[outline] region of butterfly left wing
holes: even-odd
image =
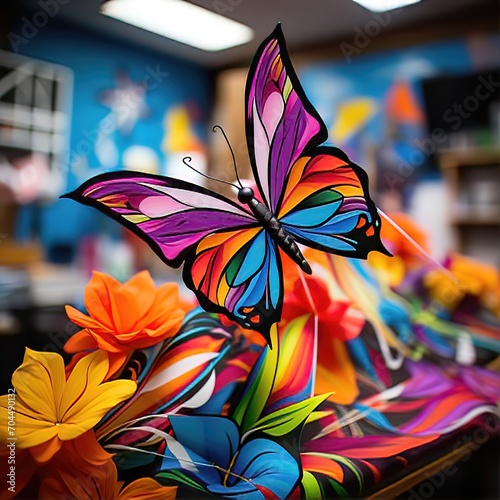
[[[160,258],[171,267],[180,267],[190,249],[198,244],[201,239],[215,232],[231,229],[255,227],[257,223],[253,215],[232,201],[205,188],[173,178],[141,173],[119,171],[99,175],[90,179],[73,192],[63,196],[93,207],[119,222],[145,241]]]
[[[147,174],[124,172],[113,172],[94,177],[66,197],[96,208],[125,226],[145,241],[166,264],[177,268],[184,262],[183,278],[186,284],[196,295],[201,305],[208,311],[224,313],[244,327],[258,330],[267,338],[270,325],[280,319],[282,298],[281,264],[279,255],[274,242],[257,222],[253,215],[229,199],[201,187],[177,179]]]
[[[365,171],[351,162],[340,149],[328,147],[315,148],[311,155],[301,157],[293,166],[284,189],[283,202],[277,217],[284,227],[299,242],[313,248],[349,257],[366,258],[370,251],[378,251],[388,254],[380,239],[380,219],[375,205],[369,196],[368,185],[368,177]]]

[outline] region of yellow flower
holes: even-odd
[[[458,254],[451,254],[448,259],[447,266],[450,272],[455,276],[455,282],[449,276],[438,270],[434,270],[428,273],[424,278],[424,285],[428,288],[430,296],[452,311],[458,307],[465,295],[472,295],[477,297],[487,305],[488,296],[489,297],[500,289],[500,275],[494,266],[480,263],[470,258],[467,258]]]
[[[108,358],[105,352],[97,351],[80,359],[66,381],[64,362],[59,354],[44,352],[38,352],[26,349],[23,363],[13,374],[12,383],[16,393],[15,399],[6,395],[0,397],[0,440],[5,443],[9,437],[16,437],[16,446],[21,449],[30,448],[31,453],[37,462],[46,463],[59,451],[64,441],[73,440],[93,428],[110,409],[133,395],[136,389],[136,383],[129,380],[119,380],[102,383],[108,371]]]

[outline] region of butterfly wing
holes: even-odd
[[[258,50],[249,72],[246,89],[246,134],[253,173],[262,198],[275,215],[281,203],[283,189],[290,170],[303,152],[324,142],[328,136],[326,128],[319,115],[308,100],[296,75],[288,56],[281,28],[279,24],[271,35],[265,40]]]
[[[285,229],[292,234],[297,241],[313,248],[349,257],[366,258],[369,252],[375,250],[388,254],[380,239],[380,218],[368,191],[368,177],[364,170],[349,161],[346,155],[337,148],[315,148],[313,155],[302,157],[293,165],[284,190],[283,201],[278,216]]]
[[[322,250],[347,256],[365,258],[371,250],[386,251],[380,241],[380,220],[375,206],[369,197],[367,175],[361,168],[352,164],[340,150],[333,148],[317,147],[329,137],[324,123],[306,96],[290,61],[281,29],[279,25],[259,49],[250,70],[246,90],[246,130],[253,173],[261,195],[272,212],[276,214],[285,227],[299,242]]]
[[[186,284],[196,295],[201,305],[208,311],[224,313],[244,327],[258,330],[266,336],[271,324],[279,319],[281,313],[282,289],[280,257],[273,241],[257,222],[252,214],[230,200],[201,187],[177,179],[147,174],[124,172],[113,172],[92,178],[75,191],[65,196],[86,205],[92,206],[124,225],[146,242],[164,262],[173,267],[178,267],[184,262],[183,278]]]
[[[245,328],[257,330],[270,342],[269,333],[271,325],[280,320],[283,298],[283,290],[281,260],[279,252],[269,234],[262,227],[252,229],[229,231],[211,235],[201,241],[192,257],[187,258],[183,273],[185,282],[189,288],[195,291],[201,305],[208,310],[222,312]]]
[[[256,225],[256,220],[251,214],[230,200],[204,188],[177,179],[141,173],[113,172],[96,176],[85,183],[75,191],[64,196],[93,207],[113,218],[136,234],[146,242],[164,262],[173,267],[179,267],[190,249],[206,236],[222,230],[252,227]]]

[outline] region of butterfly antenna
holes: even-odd
[[[448,276],[453,282],[458,283],[458,279],[446,268],[426,251],[421,245],[417,242],[402,228],[390,217],[381,210],[377,208],[378,213],[395,229],[417,249],[423,256],[437,268]]]
[[[237,181],[241,189],[243,186],[240,179],[238,174],[236,162],[234,152],[232,148],[225,132],[221,126],[219,125],[215,125],[212,129],[214,133],[218,131],[222,133],[228,147],[231,153],[234,169]]]
[[[182,159],[182,160],[185,165],[200,175],[208,179],[209,179],[229,185],[233,187],[239,191],[240,187],[232,183],[210,176],[199,171],[191,165],[188,163],[192,161],[192,158],[187,156]]]

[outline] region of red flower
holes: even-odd
[[[308,276],[296,280],[290,292],[286,293],[283,311],[283,322],[288,322],[295,318],[307,314],[311,316],[305,328],[314,328],[317,321],[318,342],[315,387],[315,394],[334,393],[328,400],[340,404],[350,404],[356,399],[358,392],[356,381],[356,374],[345,343],[359,335],[365,323],[364,319],[360,312],[353,308],[350,303],[344,300],[333,299],[325,282],[316,277]]]
[[[358,311],[354,309],[348,301],[332,299],[328,289],[324,282],[313,276],[304,277],[305,285],[301,279],[296,281],[292,291],[286,295],[283,310],[283,321],[287,322],[294,318],[307,314],[317,315],[318,329],[322,335],[346,341],[353,339],[359,334],[365,322],[364,318]]]

